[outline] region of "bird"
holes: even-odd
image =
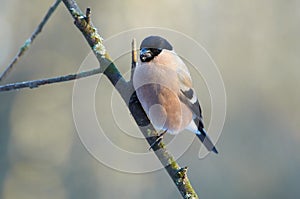
[[[162,132],[159,136],[160,139],[165,133],[175,135],[186,129],[196,134],[196,135],[204,145],[208,151],[212,151],[217,154],[218,152],[208,135],[204,127],[202,112],[195,90],[192,86],[192,81],[191,76],[187,67],[180,57],[175,52],[172,45],[164,38],[160,36],[147,36],[141,43],[140,47],[139,60],[133,74],[133,84],[137,97],[141,104],[148,118],[154,127],[158,132]]]

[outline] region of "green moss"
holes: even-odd
[[[21,57],[23,53],[30,47],[32,40],[31,39],[27,39],[24,44],[20,49],[20,55]]]
[[[72,8],[71,7],[70,11],[72,15],[72,16],[77,17],[83,17],[81,13],[79,13],[76,9]]]

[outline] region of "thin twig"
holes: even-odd
[[[137,53],[136,40],[137,39],[133,38],[131,46],[132,49],[131,54],[132,59],[131,64],[131,81],[132,83],[133,74],[135,69],[137,65],[137,58],[138,60],[137,55]]]
[[[30,38],[26,40],[24,44],[20,47],[19,51],[16,56],[15,56],[11,62],[2,73],[0,76],[0,82],[6,78],[9,73],[10,73],[14,66],[20,58],[27,50],[33,42],[38,34],[40,33],[48,20],[53,13],[56,9],[61,1],[62,0],[56,0],[56,1],[49,9],[38,26],[32,34]]]
[[[90,19],[91,14],[91,10],[92,9],[88,8],[86,10],[86,20],[87,24],[90,24],[91,22],[91,17]]]
[[[101,73],[101,72],[100,68],[95,68],[97,69],[94,69],[82,72],[75,74],[71,74],[63,76],[50,78],[46,79],[35,80],[22,82],[14,83],[1,86],[0,87],[0,92],[8,91],[26,88],[30,88],[31,89],[36,88],[42,85],[51,84],[56,83],[69,81],[82,78],[91,76],[97,74]]]

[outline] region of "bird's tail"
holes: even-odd
[[[198,130],[202,133],[198,134],[196,134],[197,136],[201,141],[207,149],[208,151],[212,151],[216,153],[217,155],[218,153],[218,152],[216,148],[209,137],[208,137],[206,132],[204,128],[200,129],[202,130]]]

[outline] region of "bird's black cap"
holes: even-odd
[[[173,50],[173,48],[171,44],[165,39],[159,36],[150,36],[146,38],[141,42],[140,49],[146,48],[151,49],[149,48],[158,49],[162,49]]]

